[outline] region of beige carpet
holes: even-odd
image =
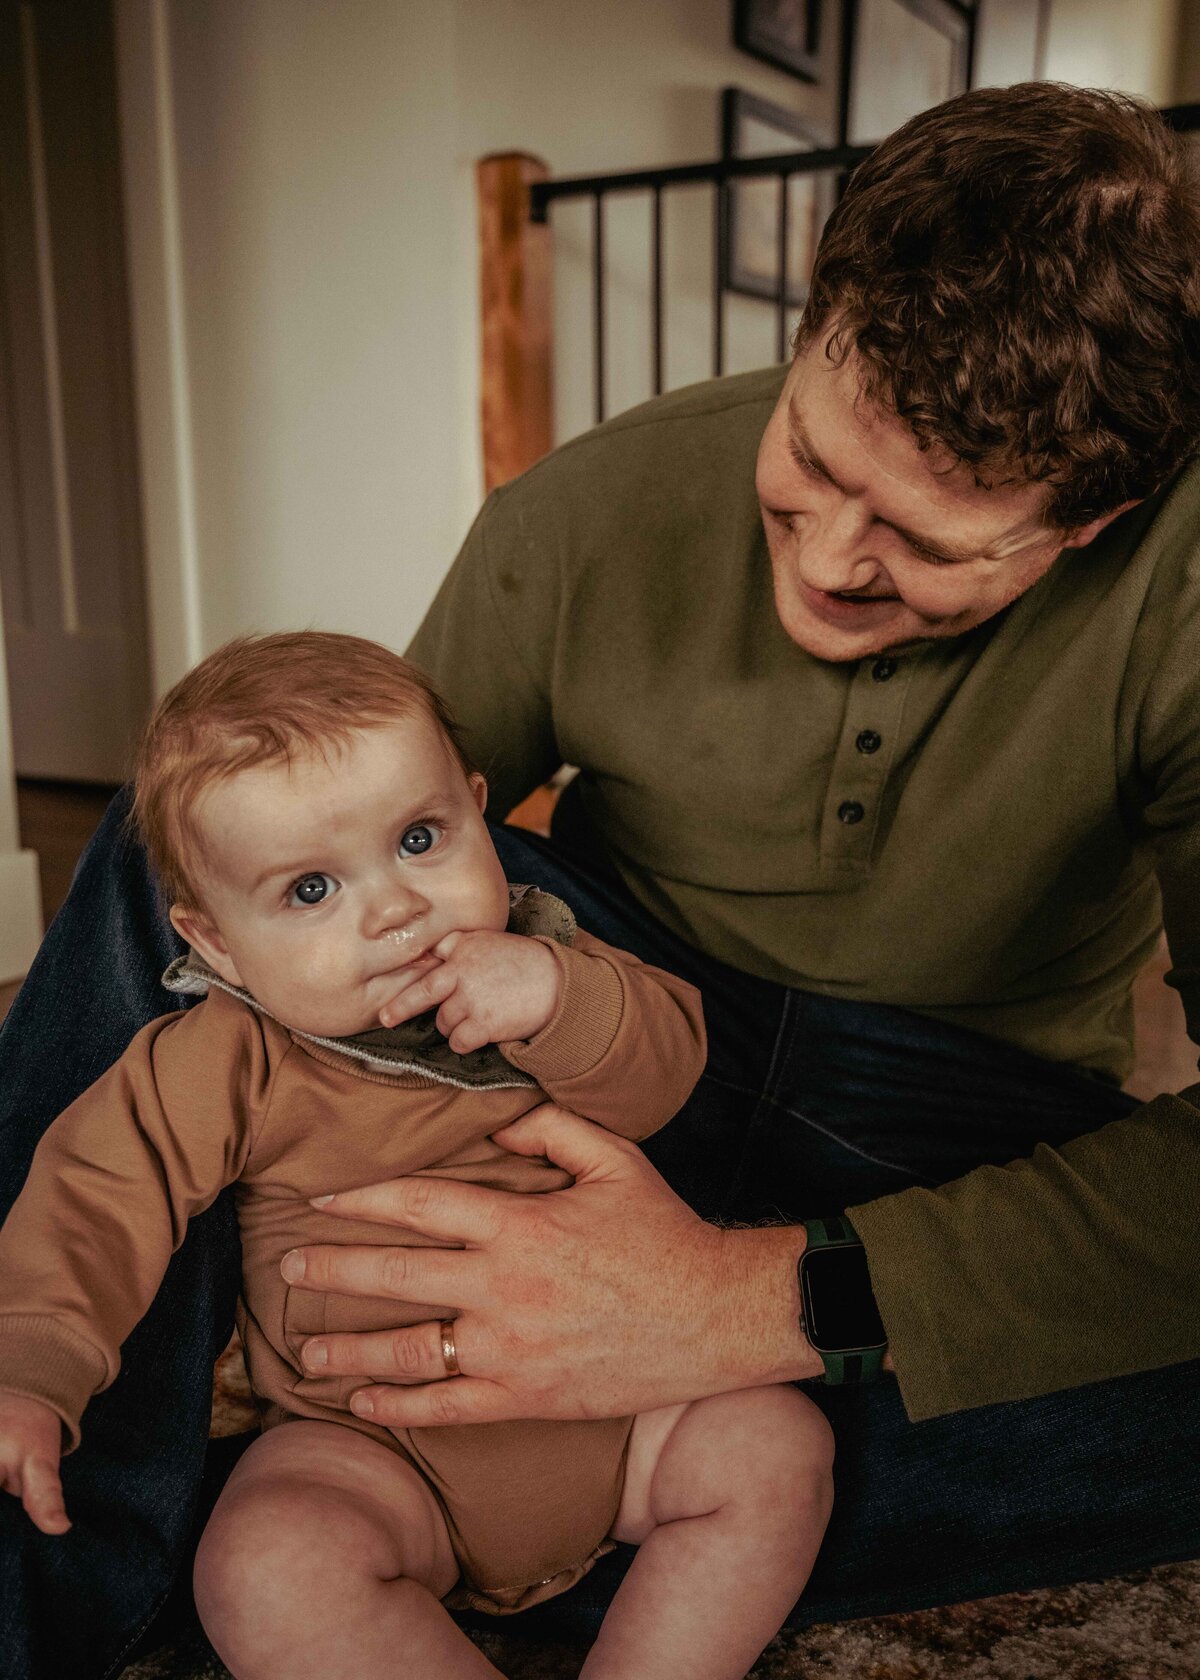
[[[987,1680],[1196,1680],[1200,1675],[1200,1562],[1166,1567],[1118,1581],[1045,1592],[1007,1595],[934,1611],[813,1628],[775,1640],[753,1670],[753,1680]],[[534,1647],[516,1635],[496,1633],[479,1639],[488,1656],[511,1680],[565,1680],[578,1674],[583,1652],[566,1646]],[[120,1680],[229,1680],[228,1672],[196,1633],[126,1669]]]

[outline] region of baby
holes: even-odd
[[[449,1382],[454,1380],[453,1306],[343,1297],[287,1288],[280,1262],[302,1243],[404,1244],[403,1231],[333,1218],[319,1205],[330,1193],[418,1172],[516,1191],[549,1193],[571,1182],[558,1167],[506,1151],[492,1135],[548,1098],[631,1140],[660,1128],[685,1101],[705,1062],[700,999],[689,985],[585,934],[559,899],[506,882],[483,818],[486,792],[438,698],[418,672],[384,648],[349,636],[303,633],[238,640],[201,663],[160,705],[141,747],[134,811],[189,951],[163,977],[168,989],[204,999],[149,1023],[115,1066],[59,1117],[38,1148],[27,1183],[0,1235],[0,1477],[45,1534],[69,1530],[58,1471],[61,1450],[76,1447],[87,1400],[115,1379],[121,1343],[150,1304],[189,1219],[235,1183],[244,1268],[239,1327],[264,1429],[233,1471],[199,1547],[194,1592],[208,1637],[238,1680],[479,1677],[498,1673],[450,1616],[446,1604],[509,1613],[568,1589],[615,1540],[641,1547],[581,1672],[587,1676],[737,1680],[800,1595],[825,1528],[831,1500],[831,1437],[819,1410],[790,1386],[736,1392],[623,1418],[388,1430],[351,1410],[354,1380],[307,1372],[301,1354],[309,1336],[442,1320]]]

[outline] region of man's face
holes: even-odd
[[[848,661],[962,634],[1002,610],[1043,576],[1067,542],[1088,542],[1107,519],[1074,534],[1045,526],[1041,517],[1047,488],[1026,483],[980,489],[969,470],[933,449],[923,454],[901,420],[870,407],[859,396],[858,360],[853,351],[839,368],[824,355],[825,333],[796,357],[758,451],[756,483],[772,563],[776,608],[787,634],[805,650],[826,661]]]
[[[270,1013],[290,1027],[321,1036],[346,1036],[378,1024],[378,1008],[394,995],[401,970],[416,976],[438,965],[429,950],[450,931],[504,930],[508,916],[508,886],[482,816],[485,788],[481,776],[468,779],[431,718],[419,714],[355,732],[348,745],[242,771],[217,783],[202,796],[195,814],[205,851],[199,879],[205,899],[204,912],[171,911],[177,928],[223,978],[248,990]]]

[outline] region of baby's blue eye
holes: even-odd
[[[437,828],[428,824],[419,824],[409,829],[402,835],[399,846],[401,856],[417,856],[427,852],[434,846],[439,832]]]
[[[297,905],[311,906],[322,902],[336,892],[338,884],[333,878],[323,873],[312,873],[298,880],[293,887],[290,902]]]

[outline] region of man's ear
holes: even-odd
[[[216,924],[202,912],[186,908],[177,904],[170,907],[169,916],[172,924],[183,939],[197,952],[210,968],[229,984],[245,990],[243,983]]]
[[[1094,520],[1068,535],[1064,546],[1072,548],[1084,548],[1105,528],[1120,515],[1139,504],[1145,498],[1135,498],[1126,502],[1114,510]]]
[[[487,802],[488,792],[486,780],[479,772],[473,772],[468,778],[468,783],[474,799],[481,814],[485,813]]]

